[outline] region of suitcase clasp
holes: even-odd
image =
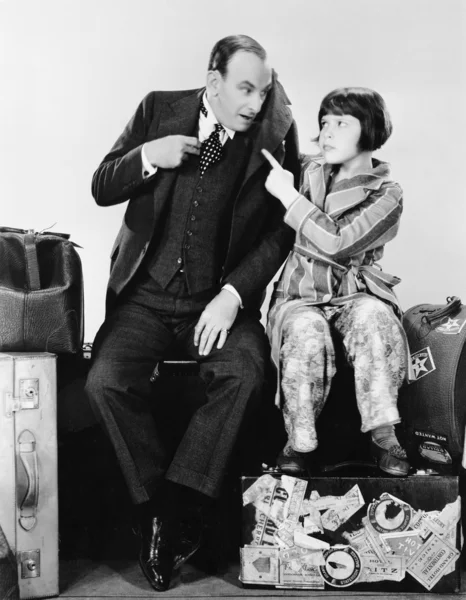
[[[19,397],[15,397],[10,391],[5,394],[5,416],[11,418],[14,412],[27,409],[37,409],[39,406],[39,379],[21,379],[19,382]]]
[[[31,551],[18,552],[19,560],[21,567],[21,579],[40,577],[40,550],[29,550]]]

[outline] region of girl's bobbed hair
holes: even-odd
[[[361,134],[358,147],[362,151],[374,151],[380,148],[389,138],[393,130],[391,119],[384,101],[380,94],[371,89],[362,87],[343,87],[334,90],[325,96],[321,103],[318,115],[319,129],[322,130],[322,119],[326,114],[341,115],[346,114],[357,118],[361,125]]]

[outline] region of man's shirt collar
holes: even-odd
[[[207,118],[201,111],[199,117],[199,138],[201,142],[208,138],[218,121],[214,114],[213,110],[208,101],[206,92],[204,92],[202,100],[206,109],[207,113]],[[229,138],[234,139],[235,131],[230,129],[223,125],[225,131]],[[222,143],[225,143],[226,139],[225,133],[223,136],[224,140],[220,139]]]

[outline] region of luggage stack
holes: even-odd
[[[1,400],[0,427],[0,524],[12,553],[16,557],[20,599],[58,596],[58,507],[57,484],[56,381],[56,356],[46,352],[36,353],[4,352],[0,354],[0,396]]]
[[[466,449],[465,428],[466,406],[466,308],[458,297],[453,296],[443,305],[419,304],[406,311],[403,321],[411,352],[411,361],[415,379],[400,390],[399,407],[403,422],[399,429],[413,469],[407,478],[381,478],[379,472],[353,472],[357,461],[341,462],[333,467],[324,464],[328,453],[319,453],[321,472],[318,477],[306,478],[291,477],[273,469],[259,476],[242,478],[243,506],[240,580],[247,586],[269,586],[280,588],[333,591],[441,593],[454,593],[460,590],[462,497],[465,491]],[[336,434],[335,418],[327,420],[323,412],[318,422],[320,440],[343,438]],[[347,404],[347,395],[332,387],[333,401]],[[342,472],[340,477],[331,476],[333,472]]]

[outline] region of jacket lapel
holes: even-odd
[[[330,177],[330,165],[323,164],[322,160],[316,159],[312,159],[306,173],[310,192],[310,197],[312,201],[320,210],[324,211],[324,206],[329,177]]]
[[[201,98],[205,88],[193,91],[193,94],[184,97],[172,103],[166,103],[161,109],[160,118],[158,122],[158,126],[148,133],[148,140],[157,139],[172,135],[181,135],[192,136],[197,130]],[[177,169],[161,169],[159,174],[157,174],[157,198],[164,198],[168,195],[170,188],[174,181],[177,174]]]
[[[191,136],[196,130],[198,123],[200,104],[204,88],[198,90],[194,90],[193,94],[186,96],[171,104],[165,104],[162,108],[158,127],[156,132],[156,137],[159,138],[171,135],[186,135]]]
[[[347,181],[343,181],[341,186],[337,184],[332,192],[327,196],[325,204],[325,211],[332,219],[337,218],[347,211],[351,209],[366,200],[368,194],[368,190],[378,190],[384,181],[384,178],[368,174],[357,176]]]
[[[367,190],[375,190],[379,189],[389,172],[387,163],[379,163],[377,160],[377,166],[369,173],[359,175],[348,180],[343,180],[335,186],[334,190],[326,195],[332,166],[324,162],[323,157],[317,157],[312,159],[307,170],[308,183],[310,190],[310,197],[312,202],[332,218],[337,218],[350,209],[364,201],[367,197]]]
[[[268,97],[266,106],[261,121],[251,135],[253,144],[250,160],[244,177],[243,187],[254,173],[267,161],[261,152],[262,148],[266,149],[276,157],[280,161],[283,157],[285,152],[284,145],[284,139],[293,121],[292,113],[289,107],[290,102],[283,88],[276,78],[276,73],[273,71],[273,85]]]

